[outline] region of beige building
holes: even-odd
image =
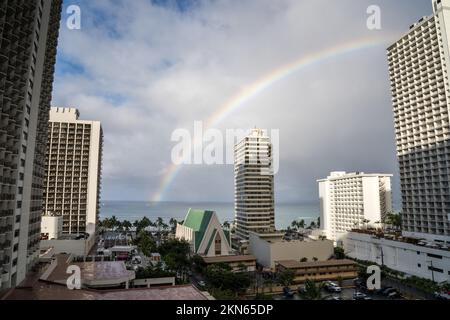
[[[252,272],[256,271],[256,258],[252,255],[230,255],[228,256],[206,257],[202,257],[205,264],[207,266],[218,264],[226,264],[231,267],[234,272],[242,272],[240,271]]]
[[[392,212],[392,202],[391,179],[392,175],[384,174],[369,174],[358,172],[354,173],[338,172],[333,172],[325,179],[319,180],[319,191],[321,215],[321,229],[324,235],[329,239],[335,241],[341,240],[346,233],[353,228],[360,227],[367,225],[377,226],[381,226],[381,222],[387,213]]]
[[[43,211],[46,213],[63,217],[63,234],[76,234],[88,232],[95,232],[95,227],[98,219],[101,182],[102,154],[103,142],[103,131],[99,121],[80,120],[78,110],[71,108],[51,108],[48,130],[48,144],[46,160],[46,172]]]
[[[272,162],[272,146],[269,138],[264,134],[263,130],[257,129],[253,129],[251,133],[235,146],[235,224],[237,237],[242,240],[248,240],[249,232],[268,233],[275,231],[274,194],[274,178],[271,166]]]
[[[450,0],[432,0],[433,14],[412,25],[407,33],[388,48],[388,56],[396,135],[397,153],[399,162],[402,197],[402,228],[406,236],[450,242],[450,192],[449,185],[450,155],[450,116],[449,112],[450,98],[449,92],[450,88],[449,76],[450,68]]]
[[[40,227],[42,210],[42,195],[48,115],[52,93],[53,78],[60,21],[62,0],[49,0],[45,1],[31,0],[29,1],[0,1],[0,144],[0,291],[18,285],[24,280],[26,275],[38,262],[39,254]]]
[[[286,270],[291,270],[295,272],[294,284],[304,283],[307,280],[311,280],[316,282],[320,282],[328,280],[338,280],[353,279],[358,276],[358,267],[357,263],[351,260],[345,259],[343,260],[334,260],[311,262],[306,262],[304,263],[293,260],[279,261],[276,264],[276,268],[277,272],[282,272]]]
[[[279,234],[264,234],[249,233],[249,253],[256,257],[258,263],[266,268],[275,269],[276,261],[293,260],[300,261],[304,259],[308,261],[324,261],[330,259],[334,253],[333,241],[327,240],[320,240],[306,239],[302,241],[287,241],[283,240],[283,236]]]

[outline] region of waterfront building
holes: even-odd
[[[388,48],[388,58],[395,123],[396,141],[400,173],[402,197],[402,229],[406,236],[422,238],[432,241],[450,241],[450,108],[450,84],[449,80],[450,62],[450,0],[432,0],[433,14],[422,18],[416,23],[410,26],[410,30],[397,41]]]
[[[235,167],[234,171],[235,183],[235,229],[237,238],[242,241],[246,242],[249,237],[249,232],[264,233],[270,233],[275,231],[274,189],[274,176],[271,168],[272,162],[272,145],[270,140],[261,129],[253,129],[249,135],[247,136],[235,146]]]
[[[100,208],[100,198],[102,165],[103,133],[101,123],[97,121],[79,119],[79,110],[72,108],[51,108],[50,119],[48,126],[48,141],[46,157],[45,185],[43,209],[44,213],[63,217],[63,235],[88,233],[95,234]]]
[[[339,172],[333,172],[325,179],[319,180],[319,190],[321,218],[321,230],[324,236],[333,241],[339,241],[345,233],[354,228],[364,226],[376,226],[381,227],[381,223],[385,216],[392,211],[391,175],[385,174],[369,174],[358,172],[353,173]]]

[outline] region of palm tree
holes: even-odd
[[[362,223],[364,224],[365,229],[368,229],[368,225],[370,222],[370,220],[366,219],[362,219]]]
[[[178,222],[175,218],[171,218],[169,222],[170,225],[172,230],[172,233],[175,233],[176,231],[176,227],[177,229]]]
[[[308,279],[305,283],[305,290],[303,294],[303,298],[307,300],[318,300],[322,299],[321,286],[316,285],[316,283]]]
[[[298,224],[299,228],[304,229],[305,229],[306,223],[305,225],[305,220],[303,219],[302,218]]]
[[[298,230],[298,222],[296,221],[292,221],[291,225],[292,227],[292,229],[297,230]]]
[[[231,229],[230,228],[230,223],[227,221],[226,220],[223,224],[223,228],[227,230]]]
[[[122,223],[122,227],[128,232],[132,226],[131,222],[127,220],[124,220]]]
[[[110,224],[109,227],[114,230],[117,226],[118,221],[119,222],[116,217],[117,216],[112,216],[110,220],[109,219]]]

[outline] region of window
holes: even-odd
[[[443,269],[438,268],[434,267],[429,266],[431,267],[427,268],[431,271],[442,273],[443,273]]]
[[[443,257],[442,256],[428,253],[427,256],[430,257],[438,259],[442,259]]]
[[[421,269],[421,264],[420,263],[417,265],[419,269],[420,267]]]

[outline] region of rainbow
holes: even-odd
[[[385,46],[391,43],[391,38],[370,37],[372,38],[364,38],[331,47],[303,56],[296,60],[276,68],[253,83],[243,88],[234,96],[223,105],[205,121],[205,130],[214,127],[233,113],[243,107],[251,100],[278,82],[292,75],[309,67],[315,66],[332,59],[383,45]],[[157,191],[151,198],[151,202],[158,202],[163,200],[164,195],[176,178],[182,167],[182,165],[171,164],[165,171],[159,187]]]

